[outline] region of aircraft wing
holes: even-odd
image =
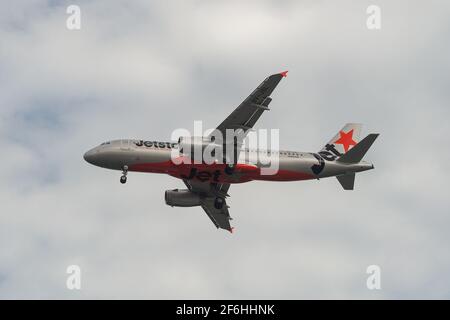
[[[230,217],[227,204],[225,198],[229,196],[227,192],[231,184],[219,184],[206,182],[202,182],[194,180],[183,180],[185,184],[191,192],[199,194],[202,198],[202,207],[215,226],[218,228],[224,229],[232,232],[233,229],[230,224],[231,217]],[[216,208],[215,203],[217,198],[223,199],[223,204],[220,209]]]
[[[287,76],[287,71],[281,73],[270,75],[216,128],[221,132],[223,139],[226,139],[226,129],[239,130],[243,134],[239,135],[240,141],[222,141],[226,144],[233,144],[235,158],[232,163],[236,163],[240,150],[240,146],[248,131],[253,127],[264,111],[269,110],[268,106],[272,100],[270,96],[282,78]],[[202,199],[202,207],[215,226],[232,232],[233,228],[230,225],[230,217],[226,200],[227,194],[230,184],[226,184],[203,182],[195,180],[183,180],[186,185],[191,192],[199,194]],[[216,205],[217,198],[224,204],[218,208]]]
[[[270,96],[282,78],[287,76],[287,71],[276,74],[274,74],[266,78],[243,102],[216,128],[222,133],[225,140],[226,136],[226,129],[240,129],[247,131],[253,127],[264,111],[269,110],[268,106],[272,100]]]
[[[204,204],[203,202],[202,207],[216,227],[227,230],[231,232],[234,231],[230,224],[231,219],[228,211],[228,207],[225,202],[223,207],[221,209],[217,209],[214,205],[215,198],[206,198]]]
[[[269,110],[268,106],[272,100],[270,96],[282,78],[287,76],[287,71],[286,71],[269,76],[215,129],[220,132],[222,136],[224,145],[228,145],[232,146],[234,159],[225,158],[225,161],[233,163],[237,163],[243,142],[249,130],[251,130],[264,111]],[[227,129],[235,131],[236,141],[226,141],[227,137],[226,132]]]

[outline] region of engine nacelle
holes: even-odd
[[[187,207],[200,206],[201,204],[201,200],[199,195],[191,192],[189,190],[185,189],[182,190],[176,189],[172,190],[169,190],[165,191],[165,201],[167,205],[179,207]]]

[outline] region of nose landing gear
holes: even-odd
[[[122,176],[120,177],[120,181],[123,185],[124,184],[128,181],[127,180],[128,166],[126,165],[123,166]]]

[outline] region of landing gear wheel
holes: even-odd
[[[219,210],[222,209],[225,202],[225,200],[223,198],[217,197],[215,200],[214,204],[215,208]]]
[[[224,170],[224,172],[228,175],[232,175],[234,171],[235,167],[235,165],[233,164],[227,164]]]
[[[120,181],[123,185],[124,184],[128,181],[127,180],[128,166],[126,165],[124,165],[122,169],[124,170],[122,172],[123,174],[120,179]]]

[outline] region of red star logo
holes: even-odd
[[[336,143],[334,144],[342,144],[345,152],[346,152],[349,150],[350,146],[353,146],[357,144],[353,139],[353,129],[346,133],[342,131],[339,132],[340,136],[340,138],[334,142]]]

